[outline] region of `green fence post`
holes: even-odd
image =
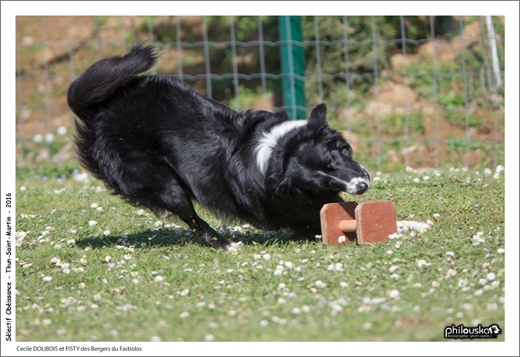
[[[281,47],[281,51],[282,73],[286,75],[283,79],[283,100],[285,108],[291,108],[287,111],[290,119],[307,119],[307,114],[305,96],[305,81],[295,77],[298,75],[303,77],[305,68],[302,34],[301,16],[279,16],[279,24],[280,40],[284,42]],[[299,45],[294,43],[299,41]]]

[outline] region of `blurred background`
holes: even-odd
[[[279,16],[215,16],[195,17],[173,16],[73,16],[17,17],[16,27],[17,177],[23,179],[39,176],[48,179],[71,177],[74,170],[80,169],[71,140],[74,117],[67,105],[66,94],[69,84],[95,61],[108,56],[125,54],[133,44],[146,41],[161,46],[163,55],[149,74],[167,74],[176,76],[201,93],[239,111],[248,110],[287,111],[292,119],[306,118],[313,107],[322,102],[327,105],[329,126],[341,132],[354,148],[354,157],[370,171],[397,172],[409,167],[439,169],[454,167],[481,169],[504,165],[504,17],[446,16]]]

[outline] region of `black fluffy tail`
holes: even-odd
[[[88,125],[93,113],[93,105],[101,102],[107,98],[119,87],[124,85],[136,75],[150,69],[155,63],[158,57],[157,49],[153,46],[144,47],[141,45],[133,47],[129,53],[123,57],[117,56],[105,58],[95,63],[79,76],[70,86],[68,90],[67,97],[68,105],[73,112]]]

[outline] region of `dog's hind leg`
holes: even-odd
[[[161,195],[162,207],[176,215],[188,225],[190,229],[194,231],[199,238],[204,240],[211,246],[218,249],[223,248],[229,251],[236,251],[238,248],[238,244],[232,242],[218,234],[210,225],[198,216],[190,199],[186,195],[182,189],[180,189],[168,194]]]
[[[219,234],[206,222],[198,216],[190,202],[190,212],[181,212],[183,213],[173,212],[176,214],[193,230],[198,237],[204,240],[211,246],[215,248],[224,248],[229,251],[233,250],[237,250],[238,245],[224,238]]]
[[[162,214],[166,211],[176,215],[188,225],[190,229],[194,231],[199,238],[204,240],[211,246],[215,248],[224,248],[229,251],[237,249],[237,245],[222,237],[197,215],[190,198],[189,190],[175,174],[170,165],[166,165],[162,162],[150,160],[144,163],[138,162],[132,166],[139,167],[138,172],[144,174],[136,175],[130,166],[119,167],[120,171],[125,172],[125,181],[120,180],[117,185],[111,185],[117,187],[117,192],[132,202],[137,202],[151,209],[158,215]],[[124,183],[124,187],[120,187],[120,183]]]

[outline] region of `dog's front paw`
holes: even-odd
[[[238,251],[241,247],[241,242],[235,243],[237,242],[231,242],[225,247],[226,249],[226,251],[231,252],[238,252]]]

